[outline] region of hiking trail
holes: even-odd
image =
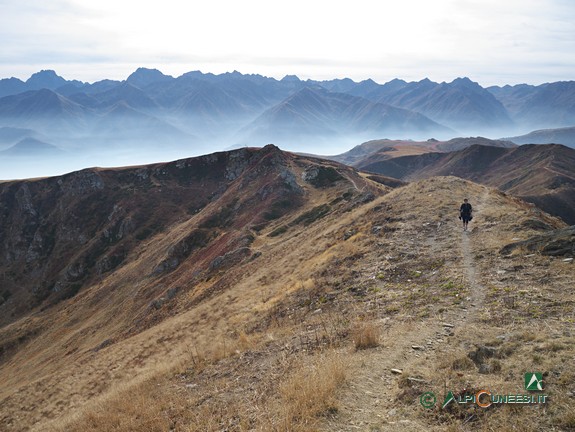
[[[473,224],[469,230],[461,232],[461,252],[463,260],[463,270],[465,279],[470,291],[471,304],[469,310],[471,317],[475,316],[479,310],[481,310],[484,304],[485,294],[485,288],[481,283],[477,273],[472,244],[472,238],[475,232]],[[489,194],[489,189],[486,187],[484,192],[478,200],[474,208],[474,215],[480,214],[481,209],[488,208]],[[477,215],[474,219],[477,221]]]
[[[352,354],[354,360],[350,367],[350,379],[340,399],[340,409],[336,418],[326,421],[322,430],[337,431],[373,430],[410,431],[430,430],[419,418],[411,415],[408,410],[420,409],[416,396],[412,405],[407,407],[397,400],[398,394],[408,390],[400,382],[423,379],[422,388],[431,385],[426,383],[429,365],[449,359],[460,338],[456,336],[465,333],[475,320],[484,303],[485,289],[481,282],[481,270],[476,266],[473,242],[475,223],[481,219],[481,212],[488,207],[490,190],[486,188],[474,203],[475,217],[470,231],[463,232],[458,220],[442,221],[436,225],[426,222],[423,229],[406,227],[401,235],[405,241],[414,241],[415,246],[413,252],[431,257],[456,257],[460,264],[449,277],[461,280],[469,293],[459,307],[452,308],[439,315],[424,319],[413,319],[396,323],[394,318],[382,318],[381,346],[371,350],[359,351]],[[392,369],[402,369],[402,374],[393,374]]]

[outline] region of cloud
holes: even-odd
[[[50,66],[71,73],[73,78],[95,80],[97,71],[108,71],[107,77],[119,78],[139,66],[155,67],[175,75],[194,69],[216,72],[234,69],[277,76],[292,73],[311,78],[350,77],[357,79],[373,78],[380,81],[394,78],[419,79],[427,76],[436,80],[450,80],[458,76],[469,76],[483,83],[538,82],[570,78],[575,65],[575,5],[569,0],[410,0],[379,2],[360,0],[349,3],[296,0],[283,4],[260,0],[218,0],[191,2],[142,0],[137,4],[113,0],[53,0],[49,2],[1,0],[0,35],[3,45],[3,54],[0,59],[0,73],[16,74]]]

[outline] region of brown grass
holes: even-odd
[[[471,359],[465,355],[463,355],[459,357],[454,359],[451,363],[451,369],[456,371],[469,370],[473,370],[475,366]]]
[[[380,331],[378,327],[372,322],[359,322],[352,328],[352,337],[354,344],[356,350],[359,350],[373,348],[378,346],[380,341]]]
[[[173,406],[173,398],[164,392],[158,381],[154,379],[129,388],[121,387],[114,390],[109,398],[92,403],[69,422],[55,423],[52,427],[52,432],[86,432],[93,431],[126,432],[130,431],[147,432],[165,431],[171,428],[170,413]]]
[[[299,368],[281,384],[279,391],[280,399],[279,418],[277,422],[272,422],[272,430],[279,432],[302,432],[315,430],[321,417],[338,412],[338,407],[334,392],[346,381],[346,365],[343,357],[336,354],[325,354],[320,356],[309,365],[303,365]]]
[[[572,268],[543,257],[500,259],[497,252],[514,226],[504,224],[513,207],[502,209],[500,218],[487,207],[497,225],[473,221],[481,236],[470,233],[470,247],[479,283],[486,291],[486,303],[477,305],[476,320],[485,313],[495,318],[503,313],[510,315],[503,326],[490,319],[478,327],[471,317],[467,323],[460,316],[463,305],[474,315],[458,258],[459,225],[451,229],[444,220],[458,200],[451,202],[445,189],[462,196],[478,196],[482,190],[460,192],[460,179],[411,185],[355,212],[327,216],[311,225],[303,235],[269,241],[261,235],[253,245],[263,255],[227,273],[230,285],[198,303],[190,303],[199,288],[209,288],[219,277],[188,287],[188,274],[170,276],[182,289],[174,315],[142,333],[116,342],[96,352],[91,350],[110,336],[97,326],[115,310],[98,309],[100,315],[70,331],[63,320],[61,339],[48,332],[49,356],[38,356],[40,341],[14,358],[15,372],[4,387],[13,389],[11,399],[2,399],[0,413],[13,415],[13,425],[56,431],[236,431],[308,432],[314,430],[349,430],[352,421],[364,430],[386,430],[386,422],[399,420],[398,413],[386,420],[387,412],[397,408],[397,378],[388,369],[400,367],[424,377],[428,384],[413,385],[399,414],[417,423],[420,429],[481,430],[527,430],[573,427],[572,400],[569,396],[575,374],[571,364],[573,342],[562,330],[572,330],[563,311],[572,306]],[[419,406],[418,397],[425,390],[461,389],[469,384],[514,392],[523,387],[521,372],[531,370],[549,371],[554,400],[548,407],[512,411],[507,408],[490,410],[477,421],[466,418],[437,419]],[[480,375],[466,354],[475,343],[497,347],[499,355],[492,374]],[[526,296],[518,296],[516,309],[501,308],[505,286],[515,287],[514,278],[522,278]],[[417,212],[409,195],[415,191],[421,199],[421,207],[438,210],[425,216],[430,225],[415,224]],[[354,359],[354,375],[363,373],[372,380],[356,380],[352,386],[342,385],[347,379],[345,359]],[[519,313],[528,306],[538,305],[550,319],[544,322]],[[34,377],[37,368],[47,377],[44,385],[16,386],[25,377]],[[176,354],[182,356],[178,371],[158,371],[155,367],[178,360]],[[65,351],[53,340],[62,340],[78,350],[64,357]],[[454,335],[446,336],[441,321],[456,323]],[[525,270],[498,275],[495,271],[521,264]],[[444,257],[446,265],[432,266],[424,256]],[[46,420],[77,414],[50,429]],[[389,229],[371,235],[372,220]],[[326,354],[326,347],[340,347],[344,355]],[[355,236],[341,240],[350,228],[359,230]],[[139,375],[148,373],[153,377],[143,383]],[[438,368],[448,378],[436,380]],[[412,344],[425,346],[425,350],[412,350]],[[124,291],[119,290],[109,294],[112,300]],[[338,415],[338,406],[345,407],[345,414]],[[139,293],[145,294],[145,285],[138,285]],[[396,222],[384,220],[390,216],[399,217]],[[489,289],[493,286],[500,290],[491,295]],[[460,294],[456,305],[452,292]],[[538,282],[543,275],[551,282]],[[117,322],[118,333],[125,323]],[[366,350],[381,344],[383,349]],[[130,273],[125,269],[126,287]],[[140,384],[124,385],[137,379]]]

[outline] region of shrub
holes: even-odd
[[[371,322],[367,323],[366,322],[363,322],[356,324],[352,331],[352,335],[355,348],[357,350],[372,348],[379,346],[379,330],[375,324]]]

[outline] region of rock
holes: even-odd
[[[350,230],[349,230],[344,233],[343,240],[347,240],[357,233],[357,229],[352,229]]]
[[[417,350],[423,350],[426,349],[422,346],[416,345],[412,345],[412,349]]]
[[[229,153],[229,158],[228,163],[226,167],[225,178],[230,181],[234,180],[240,176],[247,167],[249,163],[250,157],[250,153],[247,149],[243,148],[242,149],[236,150]]]
[[[170,271],[177,267],[196,249],[204,247],[210,240],[212,234],[208,230],[202,229],[198,229],[193,231],[183,239],[171,247],[167,252],[167,257],[152,269],[153,274],[157,274],[166,271]]]
[[[481,363],[483,364],[479,365],[479,373],[482,374],[489,374],[492,372],[492,368],[489,364]]]
[[[573,262],[573,258],[571,257],[572,258],[567,258],[562,260],[562,262],[570,263]]]
[[[58,184],[62,190],[73,195],[83,195],[92,191],[100,190],[104,189],[104,182],[98,173],[90,169],[84,169],[64,176],[58,180]]]
[[[293,192],[300,194],[304,194],[304,190],[297,182],[296,177],[293,172],[287,169],[280,170],[280,177],[284,180],[284,184]]]
[[[161,298],[155,300],[150,303],[150,308],[153,308],[157,310],[161,308],[164,304],[166,302],[166,298],[165,297],[161,297]]]
[[[419,378],[412,377],[408,377],[407,380],[412,383],[421,384],[426,384],[427,382],[426,380]]]
[[[394,374],[402,374],[403,372],[402,370],[398,369],[391,369],[391,372]]]
[[[480,367],[484,362],[488,359],[496,356],[497,350],[493,347],[477,345],[476,350],[468,353],[468,357],[477,365]]]
[[[174,298],[178,293],[179,291],[179,287],[174,287],[169,289],[168,288],[167,295],[167,299],[170,300]]]
[[[521,225],[521,227],[517,227],[521,230],[526,229],[530,229],[540,231],[548,231],[553,229],[551,226],[537,219],[526,219]]]
[[[218,269],[224,267],[228,267],[238,263],[243,259],[251,255],[251,249],[247,247],[242,247],[232,251],[228,252],[221,256],[216,257],[210,264],[209,268],[212,270]]]
[[[454,328],[455,326],[454,324],[446,323],[441,324],[444,326],[442,327]]]
[[[328,187],[332,185],[339,180],[343,180],[343,176],[333,167],[328,167],[317,165],[312,165],[307,168],[302,174],[302,178],[305,182],[309,183],[318,188]]]
[[[355,201],[355,203],[360,204],[364,204],[372,201],[375,199],[375,195],[372,193],[371,192],[367,192],[360,195],[358,197]]]
[[[571,226],[566,228],[548,231],[543,234],[529,238],[529,239],[512,243],[505,246],[500,250],[500,255],[510,255],[515,249],[522,249],[531,252],[538,252],[543,255],[552,256],[562,256],[571,257],[575,256],[575,226]]]
[[[97,352],[102,349],[114,343],[112,339],[106,339],[96,347],[92,350],[95,352]]]

